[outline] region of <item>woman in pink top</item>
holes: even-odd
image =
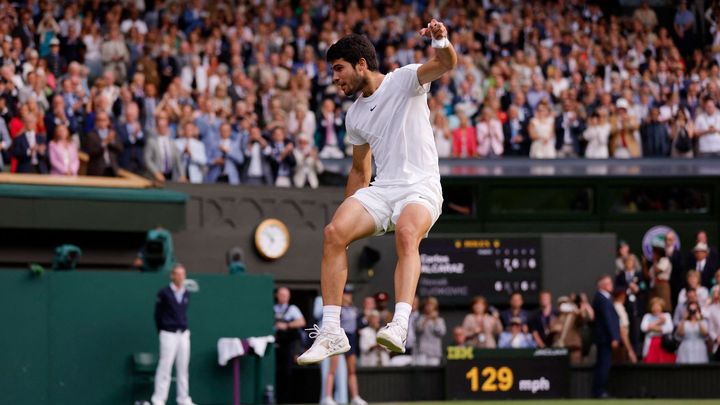
[[[56,126],[53,140],[49,144],[49,154],[51,170],[51,175],[65,175],[76,176],[79,168],[78,150],[77,145],[70,139],[68,127],[63,125]]]
[[[477,154],[477,146],[476,129],[470,122],[468,117],[462,112],[458,110],[457,115],[460,122],[459,126],[452,131],[452,147],[453,157],[460,158],[475,157]]]
[[[482,111],[481,119],[478,123],[476,127],[478,143],[478,155],[482,157],[487,157],[502,156],[504,147],[503,148],[504,136],[501,123],[491,108],[485,107]]]

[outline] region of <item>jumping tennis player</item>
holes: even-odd
[[[353,146],[352,166],[348,178],[344,200],[325,229],[321,270],[321,284],[323,303],[322,327],[312,335],[316,338],[312,346],[296,360],[301,365],[317,363],[328,357],[350,351],[348,337],[339,325],[343,290],[347,277],[346,247],[353,241],[394,230],[398,260],[394,276],[396,305],[393,320],[377,333],[377,343],[394,352],[404,353],[410,312],[420,274],[419,243],[439,217],[443,201],[436,148],[430,121],[427,99],[430,83],[455,67],[458,58],[448,39],[447,28],[434,19],[419,34],[431,37],[435,55],[426,63],[407,65],[385,75],[379,72],[376,52],[371,42],[364,36],[350,35],[342,38],[328,49],[327,58],[333,69],[333,82],[347,95],[361,94],[348,111],[346,119],[347,139]],[[371,155],[375,156],[376,178],[368,188],[372,172]]]

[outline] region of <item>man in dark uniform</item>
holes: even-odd
[[[158,292],[155,307],[155,322],[159,333],[160,351],[158,366],[155,378],[155,387],[151,405],[164,405],[167,398],[171,380],[171,370],[174,362],[176,370],[176,387],[177,395],[176,400],[178,405],[194,405],[189,395],[189,376],[188,371],[190,355],[190,333],[188,329],[187,312],[189,301],[189,295],[184,286],[186,271],[183,265],[178,263],[173,266],[170,277],[171,281],[170,285],[163,288]]]
[[[613,290],[613,281],[609,275],[604,275],[598,280],[597,284],[598,290],[593,301],[593,307],[595,314],[595,320],[593,330],[593,336],[597,349],[597,359],[595,367],[593,386],[593,396],[597,398],[608,398],[607,386],[612,360],[612,350],[618,347],[620,339],[619,318],[614,308],[611,293]]]

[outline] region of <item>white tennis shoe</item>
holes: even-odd
[[[341,354],[350,350],[350,346],[349,341],[343,329],[339,328],[329,329],[324,327],[320,328],[315,324],[313,328],[305,329],[309,332],[309,337],[315,340],[309,349],[297,358],[297,364],[302,365],[306,365],[318,363],[331,356]]]
[[[390,322],[377,333],[377,343],[381,346],[395,353],[405,353],[405,347],[407,335],[407,329],[396,322]]]

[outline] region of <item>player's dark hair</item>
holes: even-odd
[[[356,34],[351,34],[342,38],[329,48],[326,55],[326,60],[331,63],[336,60],[343,59],[355,67],[361,59],[365,59],[368,69],[372,71],[378,71],[378,64],[377,55],[374,46],[367,37]]]

